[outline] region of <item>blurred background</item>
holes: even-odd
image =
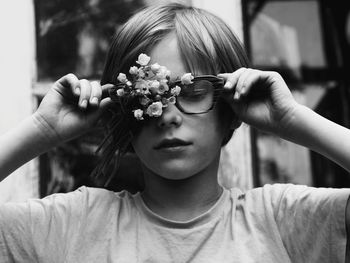
[[[0,133],[4,133],[33,112],[54,81],[72,71],[80,78],[99,80],[111,38],[118,28],[135,12],[145,6],[172,1],[128,0],[3,0],[0,4],[0,69],[2,102],[0,106]],[[284,78],[298,101],[331,120],[349,128],[350,76],[350,1],[314,0],[215,0],[188,0],[179,2],[203,8],[216,14],[229,24],[244,44],[255,68],[278,71]],[[218,181],[226,187],[236,186],[244,190],[270,183],[293,183],[321,187],[350,187],[350,176],[345,170],[321,156],[304,148],[243,125],[223,150]],[[101,179],[91,178],[89,174],[98,162],[98,156],[94,154],[104,132],[98,129],[88,134],[54,149],[20,168],[0,184],[0,202],[25,200],[34,197],[43,197],[51,193],[71,191],[82,185],[103,187]],[[129,154],[123,158],[118,174],[106,188],[117,191],[124,189],[134,192],[141,190],[143,184],[139,162],[134,155]]]

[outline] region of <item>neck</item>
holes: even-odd
[[[200,215],[212,207],[219,198],[222,192],[222,187],[218,184],[217,175],[220,154],[210,165],[201,171],[185,179],[177,180],[170,180],[156,174],[144,167],[145,184],[145,188],[141,195],[147,206],[154,212],[159,215],[168,219],[179,221],[185,221]]]

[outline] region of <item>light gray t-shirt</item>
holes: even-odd
[[[215,205],[207,212],[187,222],[176,222],[165,219],[152,212],[143,202],[139,194],[133,195],[125,191],[117,193],[101,189],[82,187],[75,191],[67,194],[56,194],[40,200],[32,200],[19,204],[7,204],[0,206],[0,262],[131,262],[272,262],[308,262],[345,262],[346,235],[345,218],[346,203],[350,193],[350,189],[325,189],[283,184],[276,184],[254,189],[243,193],[237,189],[225,190]]]

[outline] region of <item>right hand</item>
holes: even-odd
[[[85,79],[80,80],[73,74],[68,74],[59,79],[55,83],[43,99],[39,107],[33,116],[39,121],[42,130],[45,135],[52,140],[54,145],[74,138],[79,136],[93,128],[105,110],[112,102],[109,97],[103,99],[103,94],[107,93],[107,89],[113,87],[113,84],[108,84],[101,86],[97,81],[91,82]]]

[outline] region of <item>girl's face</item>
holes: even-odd
[[[136,153],[147,170],[168,179],[184,179],[210,168],[218,165],[222,141],[227,130],[224,123],[220,123],[218,113],[217,107],[205,114],[189,115],[183,113],[174,105],[169,105],[158,118],[152,118],[143,125],[141,131],[137,133],[132,142],[133,147]],[[171,78],[175,78],[186,73],[179,51],[176,37],[174,34],[170,34],[158,43],[150,53],[151,63],[157,63],[168,68],[171,72]]]

